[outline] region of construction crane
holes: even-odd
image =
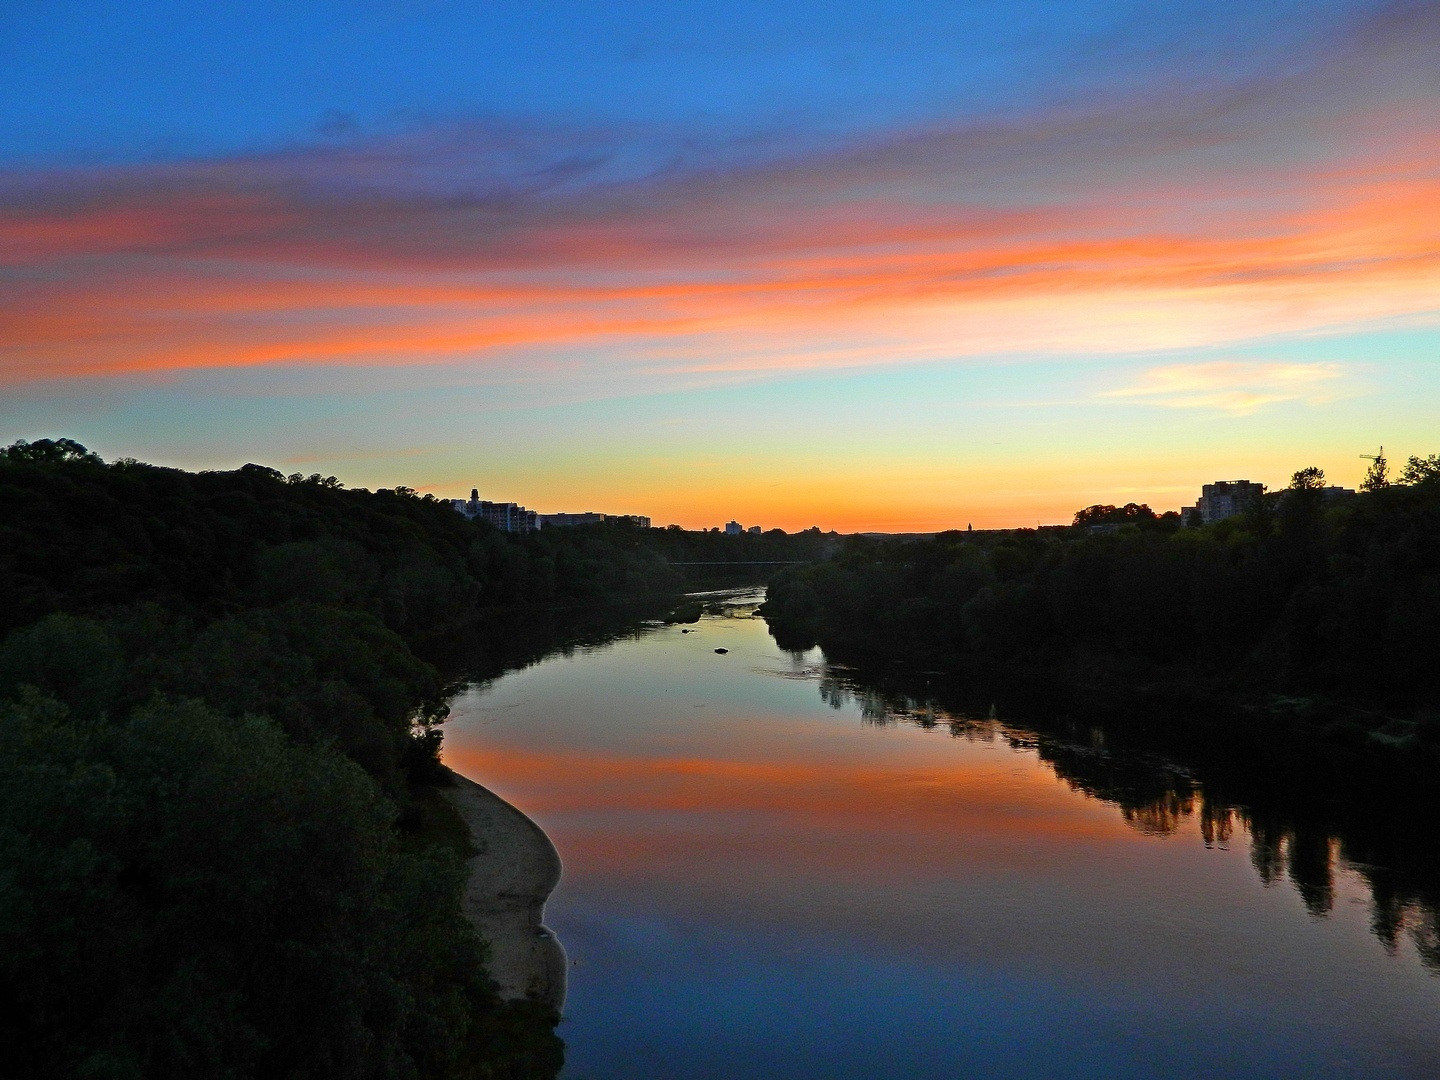
[[[1371,461],[1372,465],[1364,481],[1361,485],[1362,490],[1377,490],[1388,486],[1387,469],[1388,464],[1384,455],[1384,449],[1382,444],[1377,455],[1360,455],[1361,459]]]

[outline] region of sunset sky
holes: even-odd
[[[645,513],[661,524],[907,531],[1061,522],[1087,503],[1138,501],[1175,509],[1213,479],[1247,478],[1278,486],[1307,464],[1352,487],[1380,443],[1394,460],[1440,448],[1440,3],[1312,0],[605,3],[594,1],[220,4],[0,2],[0,442],[67,435],[101,453],[193,468],[233,468],[248,461],[364,484],[518,501],[538,510]]]

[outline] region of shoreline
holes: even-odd
[[[485,787],[449,769],[454,786],[440,788],[444,797],[465,821],[478,853],[467,859],[468,876],[462,906],[463,912],[490,946],[489,971],[503,1000],[536,1000],[559,1012],[563,1009],[567,988],[568,962],[563,946],[543,923],[544,905],[561,878],[562,866],[558,852],[545,832],[523,813]]]

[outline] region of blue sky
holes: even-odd
[[[1274,72],[1277,54],[1296,63],[1375,5],[1334,0],[1160,4],[1138,0],[993,0],[981,3],[561,3],[525,1],[484,3],[6,3],[0,49],[0,143],[6,160],[22,163],[125,162],[263,152],[476,117],[544,125],[641,125],[666,131],[677,144],[764,135],[780,141],[904,124],[1010,113],[1127,90],[1139,83],[1212,83]]]

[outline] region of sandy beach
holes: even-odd
[[[530,998],[550,1004],[558,1013],[563,1007],[566,993],[568,961],[562,945],[543,924],[544,903],[561,878],[561,858],[547,835],[529,818],[488,789],[452,771],[455,786],[444,789],[444,795],[468,823],[478,853],[469,859],[469,878],[464,899],[464,912],[491,946],[490,971],[504,999]]]

